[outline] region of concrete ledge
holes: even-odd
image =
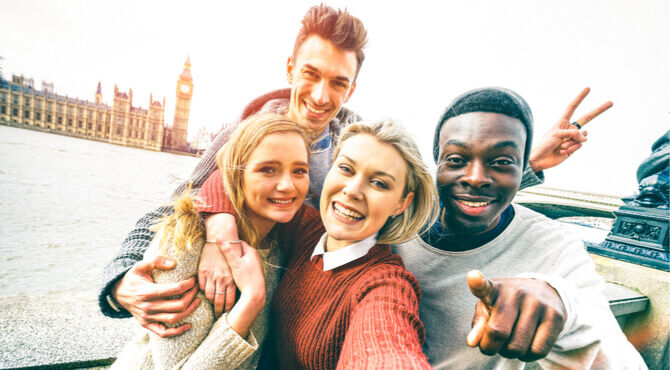
[[[134,319],[111,319],[101,315],[97,302],[97,297],[92,295],[51,294],[53,295],[29,296],[21,295],[0,297],[0,368],[6,369],[19,368],[56,368],[60,369],[106,365],[112,363],[124,344],[129,340],[134,331]]]

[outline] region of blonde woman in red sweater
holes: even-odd
[[[120,369],[255,369],[260,356],[259,347],[264,341],[269,328],[269,305],[265,305],[266,297],[272,296],[282,271],[283,253],[276,246],[275,225],[290,221],[301,208],[309,186],[307,137],[305,131],[292,121],[278,115],[261,116],[257,115],[241,123],[219,155],[230,196],[231,206],[245,217],[238,217],[236,229],[246,242],[229,240],[219,243],[223,246],[240,294],[235,306],[221,317],[210,304],[204,302],[205,296],[199,293],[197,310],[178,323],[171,323],[169,327],[178,327],[188,323],[191,329],[178,336],[163,338],[142,327],[118,357],[112,368]],[[218,243],[204,237],[205,227],[189,196],[183,196],[175,204],[175,213],[164,218],[145,258],[152,260],[157,254],[173,260],[175,267],[167,271],[155,270],[151,277],[158,283],[175,283],[196,275],[204,243]],[[221,299],[225,292],[216,292],[216,299]]]
[[[291,255],[290,262],[272,300],[273,357],[282,368],[332,369],[339,368],[431,368],[421,348],[425,335],[418,313],[420,290],[416,279],[405,270],[400,257],[391,254],[389,244],[402,242],[416,236],[423,226],[432,224],[436,216],[435,191],[432,179],[421,159],[417,146],[400,125],[389,119],[369,124],[354,124],[344,129],[335,152],[333,164],[325,180],[320,200],[320,212],[308,207],[298,212],[291,222],[283,226],[280,241]],[[215,183],[218,176],[212,176],[200,193],[213,200],[221,195],[215,192],[222,186]],[[222,201],[215,212],[230,212]]]

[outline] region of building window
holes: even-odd
[[[17,108],[13,108],[12,111],[12,115],[14,116],[18,116],[18,110]]]
[[[62,117],[58,116],[60,117],[57,117],[57,122],[59,125],[62,124]]]
[[[1,96],[1,100],[2,102],[6,102],[6,93],[4,92],[2,92]]]
[[[52,122],[52,116],[49,114],[47,114],[47,122],[50,123]]]
[[[121,129],[122,128],[118,127],[116,129],[116,135],[121,135]]]
[[[41,114],[40,112],[36,112],[35,117],[36,120],[39,121],[41,120]]]
[[[81,108],[79,108],[78,113],[81,117],[83,114],[83,109]]]
[[[52,109],[52,104],[51,102],[47,102],[47,109],[50,110]]]
[[[18,104],[18,95],[13,95],[13,102],[14,104]]]
[[[58,113],[61,113],[62,115],[63,111],[63,105],[59,104],[58,107]]]
[[[67,124],[68,126],[72,126],[73,123],[71,118],[68,118],[68,122]]]
[[[87,122],[87,129],[90,129],[88,130],[92,129],[92,124],[89,120],[89,122]]]
[[[82,128],[83,126],[83,124],[81,120],[79,120],[78,123],[78,128]]]
[[[1,107],[0,105],[0,113],[2,114],[6,114],[6,106],[2,105]]]
[[[155,134],[152,134],[151,136],[151,140],[154,141],[155,141],[156,137]]]
[[[36,107],[37,109],[41,109],[42,103],[41,105],[42,101],[40,100],[36,100]]]
[[[69,106],[68,109],[68,114],[72,115],[73,113],[73,107]]]
[[[30,118],[30,111],[26,110],[25,112],[24,110],[24,118]]]
[[[100,111],[98,114],[98,120],[102,120],[103,119],[103,115]]]
[[[30,105],[30,98],[25,98],[25,102],[24,102],[26,107],[29,107]]]
[[[98,124],[97,127],[97,131],[102,131],[102,127],[101,124]]]

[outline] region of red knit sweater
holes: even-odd
[[[363,257],[330,271],[323,271],[322,255],[309,260],[319,239],[325,231],[317,210],[304,206],[288,224],[280,225],[283,245],[292,248],[291,262],[272,299],[272,320],[274,343],[266,343],[274,346],[276,360],[282,368],[290,369],[381,368],[431,368],[420,347],[426,337],[418,314],[420,291],[418,283],[412,274],[405,270],[400,257],[391,254],[389,245],[376,245]],[[201,188],[200,197],[213,207],[206,208],[206,212],[230,212],[232,206],[223,192],[220,175],[217,170]]]

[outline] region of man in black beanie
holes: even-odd
[[[422,294],[420,313],[427,332],[424,350],[434,368],[524,368],[524,362],[539,360],[541,367],[582,368],[645,368],[643,360],[621,331],[603,294],[604,283],[580,240],[562,230],[558,223],[526,208],[510,204],[520,187],[524,170],[530,168],[533,121],[531,110],[523,98],[514,92],[503,88],[485,88],[465,92],[447,107],[436,128],[433,154],[438,167],[437,182],[441,212],[438,220],[423,236],[393,248],[420,283]],[[570,105],[563,118],[568,121],[585,93]],[[482,273],[501,278],[488,280]]]

